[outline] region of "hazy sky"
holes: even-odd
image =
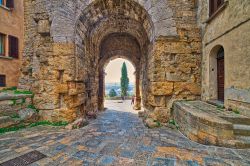
[[[113,83],[115,82],[120,83],[121,73],[121,69],[123,62],[125,62],[127,67],[128,73],[128,75],[130,83],[134,83],[135,79],[134,73],[135,71],[134,66],[127,60],[119,58],[115,59],[116,60],[110,61],[110,62],[107,66],[105,70],[106,74],[107,74],[105,78],[106,83]]]

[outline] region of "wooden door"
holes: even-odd
[[[218,55],[217,62],[217,72],[218,88],[218,100],[220,101],[224,101],[224,79],[225,81],[224,72],[224,53],[223,51],[223,55]]]

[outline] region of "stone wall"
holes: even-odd
[[[150,109],[157,109],[157,107],[162,107],[169,111],[172,105],[175,100],[194,100],[200,98],[201,90],[201,79],[200,81],[201,73],[201,45],[200,30],[196,23],[196,11],[195,9],[196,5],[194,1],[180,1],[169,1],[169,4],[173,12],[172,18],[176,23],[177,34],[163,37],[155,41],[149,54],[149,64],[148,75],[150,83],[149,84],[149,93],[147,96],[147,101],[143,103]]]
[[[152,110],[158,107],[169,112],[172,105],[173,101],[181,99],[196,99],[200,97],[200,67],[201,49],[200,30],[197,25],[196,20],[195,1],[172,0],[164,1],[165,0],[156,1],[150,0],[144,1],[140,1],[129,0],[125,1],[103,0],[88,1],[82,0],[73,1],[57,0],[50,1],[42,0],[25,0],[25,43],[24,58],[22,70],[22,76],[20,80],[20,87],[32,90],[35,94],[34,103],[40,111],[44,119],[55,121],[63,120],[72,121],[78,116],[82,116],[89,111],[96,111],[98,107],[99,96],[101,88],[99,90],[102,71],[100,69],[109,59],[118,56],[129,58],[137,65],[137,76],[140,80],[140,84],[141,94],[138,94],[138,100],[142,96],[145,108]],[[122,44],[116,44],[105,46],[105,39],[112,38]],[[127,34],[128,38],[127,43],[121,42],[123,34]],[[132,58],[128,56],[128,51],[132,51],[137,56]],[[134,43],[134,47],[129,46],[131,38]],[[102,63],[102,55],[108,55]],[[101,50],[104,45],[105,49]]]
[[[211,59],[216,54],[217,46],[223,46],[225,54],[225,106],[240,110],[244,115],[250,115],[250,78],[249,80],[250,71],[249,67],[250,61],[249,51],[250,33],[249,29],[250,23],[250,4],[248,0],[226,0],[216,16],[209,19],[208,9],[207,11],[208,1],[199,0],[199,16],[198,21],[202,28],[203,34],[203,40],[202,85],[202,99],[205,100],[217,99],[217,78],[216,69],[212,66],[216,65]]]

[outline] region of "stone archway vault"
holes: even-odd
[[[135,69],[135,81],[136,79],[135,86],[135,91],[136,101],[134,109],[139,110],[141,109],[141,99],[140,86],[141,73],[141,59],[143,59],[138,41],[134,37],[129,34],[125,33],[114,33],[105,37],[101,43],[100,48],[100,61],[98,66],[99,68],[99,81],[98,102],[98,107],[101,111],[104,107],[104,92],[105,74],[104,70],[105,66],[109,63],[110,60],[117,58],[123,58],[129,60],[133,65]],[[113,69],[116,70],[118,69]]]
[[[122,56],[131,60],[136,65],[137,77],[139,81],[141,72],[142,65],[141,60],[146,58],[147,54],[145,50],[149,43],[149,37],[153,32],[151,22],[146,11],[138,4],[131,1],[131,5],[128,1],[124,3],[113,3],[113,1],[95,1],[83,11],[83,14],[79,16],[79,20],[76,27],[76,34],[77,38],[76,42],[78,47],[75,54],[80,56],[85,50],[85,56],[83,57],[85,64],[82,66],[92,66],[93,69],[97,68],[98,70],[93,71],[87,76],[93,78],[90,84],[99,86],[93,86],[89,89],[94,96],[97,94],[97,98],[88,98],[86,102],[89,107],[95,110],[98,109],[102,109],[103,103],[103,79],[104,81],[103,72],[103,64],[106,60],[116,56]],[[80,77],[82,76],[78,74],[83,72],[85,68],[79,68],[76,74]],[[136,102],[140,105],[140,98],[139,87],[137,94],[138,102]],[[93,61],[89,61],[90,56],[91,57],[96,60]],[[139,15],[136,15],[135,11],[136,9]],[[88,69],[86,73],[91,72]],[[138,105],[137,109],[141,109]]]
[[[145,1],[141,0],[91,0],[87,1],[83,0],[72,1],[62,0],[55,0],[51,1],[43,0],[26,0],[24,4],[25,8],[25,45],[21,79],[19,84],[21,88],[30,89],[35,93],[34,102],[36,106],[40,111],[42,119],[54,121],[64,120],[71,121],[78,117],[83,115],[88,111],[93,111],[98,110],[98,97],[100,73],[100,66],[108,59],[117,56],[125,57],[131,60],[138,68],[137,73],[143,94],[137,98],[142,97],[143,105],[146,109],[153,110],[158,108],[162,108],[168,112],[173,102],[179,99],[195,99],[200,98],[200,47],[201,43],[200,36],[200,31],[195,20],[196,18],[195,3],[192,1],[185,1],[175,0],[171,1],[161,0],[158,1],[150,0]],[[111,39],[117,42],[110,42]],[[109,43],[105,47],[105,42]]]
[[[128,58],[125,56],[123,56],[118,54],[115,56],[110,57],[112,58],[105,59],[105,63],[104,65],[100,65],[99,80],[99,89],[98,96],[99,94],[98,101],[98,110],[103,110],[104,108],[104,104],[105,98],[104,100],[105,94],[105,88],[106,78],[105,78],[107,74],[105,71],[107,65],[112,61],[118,59],[116,58],[121,58],[129,61],[133,66],[135,71],[134,72],[135,83],[134,81],[135,89],[134,88],[135,97],[135,103],[133,108],[136,110],[141,110],[141,91],[140,87],[141,87],[140,81],[141,77],[140,76],[140,72],[138,67],[136,68],[135,64]],[[118,69],[113,69],[116,70]],[[131,84],[131,81],[130,82]]]

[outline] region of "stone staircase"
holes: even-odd
[[[249,123],[250,119],[247,123],[242,122],[239,124],[235,124],[233,125],[233,129],[236,140],[238,140],[238,142],[236,143],[239,148],[250,148],[250,125]]]
[[[250,118],[243,115],[235,115],[228,113],[226,114],[228,115],[219,116],[222,118],[232,123],[233,125],[233,132],[235,137],[235,141],[236,147],[241,148],[250,148]],[[208,103],[216,106],[218,106],[218,103],[213,103],[210,102]],[[222,106],[220,102],[219,104],[220,108]]]
[[[13,91],[7,91],[1,92],[0,90],[0,129],[8,128],[12,127],[17,126],[28,121],[33,121],[38,119],[38,114],[35,109],[31,108],[27,108],[32,105],[32,94],[14,94]]]
[[[250,125],[240,124],[235,124],[233,125],[234,129],[234,134],[238,136],[250,136]]]
[[[220,106],[219,107],[205,102],[199,101],[182,101],[174,103],[174,116],[176,120],[180,127],[180,131],[190,139],[200,143],[205,144],[221,146],[235,148],[250,148],[250,118],[230,111],[227,111]]]

